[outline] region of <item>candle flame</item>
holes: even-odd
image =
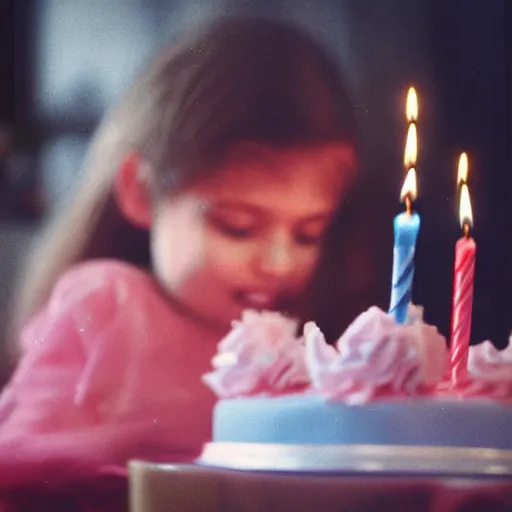
[[[465,183],[467,183],[468,175],[468,159],[467,155],[464,151],[460,156],[459,160],[458,169],[457,185],[459,186]]]
[[[410,168],[407,174],[405,179],[400,193],[400,198],[403,202],[407,196],[412,200],[416,199],[417,195],[417,187],[416,172],[414,168]]]
[[[416,122],[418,118],[418,101],[416,92],[414,87],[410,87],[408,90],[406,102],[406,117],[409,122]]]
[[[415,124],[410,124],[409,127],[406,142],[404,156],[404,166],[408,169],[415,166],[417,158],[417,132]]]
[[[472,210],[469,192],[469,189],[466,183],[464,183],[461,188],[460,197],[459,217],[461,226],[463,229],[466,224],[468,227],[472,227],[473,223],[473,219]]]

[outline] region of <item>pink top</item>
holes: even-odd
[[[33,319],[22,333],[23,357],[11,381],[0,397],[0,491],[18,486],[45,483],[58,486],[66,482],[113,471],[124,472],[128,460],[132,458],[173,461],[190,460],[199,454],[203,443],[210,439],[211,414],[215,399],[213,393],[201,382],[201,376],[209,370],[219,337],[179,313],[171,306],[151,275],[127,264],[115,261],[93,261],[77,266],[62,277],[44,309]]]

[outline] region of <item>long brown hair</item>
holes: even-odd
[[[71,265],[81,260],[102,257],[112,257],[142,265],[149,265],[148,234],[129,225],[119,212],[113,194],[113,179],[124,157],[130,152],[136,151],[151,165],[154,192],[175,190],[204,173],[212,171],[229,146],[238,140],[251,140],[279,148],[317,144],[334,141],[356,143],[353,109],[343,78],[333,60],[310,36],[284,23],[263,19],[232,18],[217,20],[198,30],[191,36],[164,47],[142,71],[120,100],[106,115],[93,140],[81,182],[74,197],[52,222],[27,265],[15,310],[15,328],[22,324],[46,299],[58,276]]]

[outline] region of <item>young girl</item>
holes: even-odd
[[[21,361],[0,400],[0,490],[6,493],[22,488],[60,491],[109,472],[124,472],[129,458],[191,462],[209,438],[214,395],[201,382],[219,341],[245,308],[277,310],[312,317],[306,298],[322,256],[327,230],[340,220],[340,207],[355,176],[355,140],[352,108],[342,80],[331,60],[309,37],[283,24],[259,19],[218,20],[181,43],[164,48],[102,122],[93,144],[84,178],[71,204],[62,212],[33,259],[19,309]]]

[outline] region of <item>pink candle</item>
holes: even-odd
[[[455,251],[454,291],[453,292],[451,338],[451,360],[452,382],[458,383],[464,380],[467,374],[467,365],[471,328],[472,305],[473,301],[474,275],[476,248],[476,244],[473,238],[467,235],[457,241]]]
[[[463,237],[457,241],[455,249],[455,262],[452,307],[451,342],[450,352],[451,358],[451,377],[454,384],[464,381],[467,376],[467,366],[471,329],[476,249],[476,243],[469,233],[472,223],[472,212],[469,191],[467,183],[468,163],[467,155],[463,153],[459,159],[458,182],[460,189],[460,223],[464,233]]]

